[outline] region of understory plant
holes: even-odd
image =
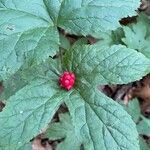
[[[145,117],[141,114],[141,110],[139,102],[137,99],[134,99],[130,101],[129,102],[127,105],[125,105],[121,103],[124,108],[131,116],[133,120],[136,124],[136,126],[139,136],[140,134],[139,138],[140,150],[148,150],[150,149],[148,145],[144,139],[143,136],[145,136],[149,137],[150,135],[150,119]],[[56,127],[58,126],[54,127],[57,129],[52,131],[51,128],[53,128],[53,126],[50,126],[52,127],[48,129],[51,131],[48,131],[49,135],[51,136],[59,130]]]
[[[140,0],[129,0],[127,1],[119,0],[31,0],[0,0],[0,80],[3,84],[4,89],[0,96],[1,101],[6,104],[0,115],[0,150],[25,150],[30,149],[29,142],[39,134],[44,133],[52,140],[61,140],[60,144],[58,144],[56,149],[61,150],[80,150],[80,148],[87,150],[139,150],[139,138],[136,126],[130,115],[116,102],[98,90],[98,86],[112,84],[124,84],[138,80],[150,72],[150,60],[149,39],[150,31],[149,26],[150,22],[147,16],[143,14],[138,14],[138,9],[140,5]],[[50,122],[61,105],[66,105],[68,112],[59,114],[59,122]],[[136,22],[127,26],[122,26],[119,22],[122,18],[136,16]],[[75,35],[79,40],[70,43],[65,34]],[[89,37],[93,37],[98,41],[94,44],[89,43]]]

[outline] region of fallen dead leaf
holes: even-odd
[[[139,82],[137,87],[135,88],[134,89],[132,92],[133,97],[137,97],[142,99],[144,101],[149,101],[150,103],[150,75],[148,76],[147,76],[142,80]]]
[[[33,140],[32,145],[32,149],[35,150],[52,150],[52,146],[47,142],[49,141],[45,141],[44,147],[41,143],[41,139],[39,138],[37,138]]]

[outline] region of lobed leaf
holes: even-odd
[[[0,139],[1,137],[0,144],[0,149],[9,149],[14,150],[24,148],[25,144],[29,142],[33,138],[47,129],[48,124],[64,99],[63,99],[66,93],[58,86],[59,71],[58,61],[50,59],[44,63],[27,69],[25,68],[22,70],[18,71],[18,75],[12,76],[11,80],[7,80],[3,83],[5,84],[4,93],[1,97],[3,97],[7,99],[6,106],[0,114]]]
[[[137,14],[135,11],[140,4],[140,0],[133,0],[123,1],[119,0],[115,1],[108,0],[110,1],[105,2],[105,0],[101,1],[95,0],[85,0],[63,0],[65,1],[59,0],[33,0],[29,3],[28,1],[24,0],[20,1],[16,0],[0,0],[0,57],[0,80],[6,80],[12,75],[19,70],[24,63],[30,63],[30,65],[38,64],[46,60],[50,56],[54,56],[59,48],[59,37],[57,27],[61,27],[70,32],[71,33],[82,35],[94,35],[99,32],[104,31],[111,30],[115,29],[120,26],[119,21],[121,18]]]
[[[72,120],[72,124],[75,129],[74,136],[75,134],[80,142],[81,140],[85,150],[95,150],[104,149],[102,150],[108,149],[115,150],[119,149],[126,150],[139,150],[138,139],[138,134],[136,130],[136,127],[130,116],[122,109],[122,107],[91,86],[90,87],[84,86],[75,89],[69,96],[68,100],[66,100],[66,103],[69,109]]]
[[[150,38],[150,32],[149,28],[150,24],[150,20],[149,19],[146,15],[143,14],[139,16],[137,20],[137,23],[132,24],[129,26],[127,26],[123,27],[124,33],[125,33],[125,37],[121,40],[130,48],[132,48],[139,51],[145,55],[146,57],[150,58],[150,50],[149,46]]]
[[[68,51],[67,52],[64,58],[64,65],[66,69],[72,71],[78,76],[80,81],[81,80],[87,84],[95,84],[93,85],[102,84],[122,84],[141,79],[141,77],[149,73],[150,69],[150,62],[145,56],[140,53],[121,45],[114,45],[110,47],[105,45],[101,46],[103,45],[96,44],[94,45],[81,45],[74,47]],[[81,82],[79,81],[79,83],[77,81],[77,86]]]
[[[51,140],[59,140],[64,139],[64,141],[59,144],[58,145],[56,149],[59,150],[70,150],[68,149],[76,150],[80,150],[81,145],[81,141],[79,141],[75,134],[74,135],[75,131],[74,126],[73,126],[71,118],[69,115],[70,114],[64,113],[66,114],[60,114],[59,116],[60,122],[56,123],[51,123],[47,131],[46,132],[46,136]]]
[[[54,25],[50,17],[42,0],[32,0],[30,3],[25,0],[20,1],[16,0],[10,1],[0,0],[0,57],[0,80],[4,80],[8,78],[17,71],[18,71],[21,66],[26,62],[30,62],[30,64],[38,64],[46,60],[50,56],[54,56],[59,48],[59,37],[57,29]]]
[[[61,65],[60,67],[60,62],[58,59],[54,59],[56,60],[50,58],[45,61],[45,62],[38,65],[33,66],[29,67],[29,68],[25,66],[21,67],[18,71],[7,80],[6,79],[3,83],[4,89],[2,93],[1,95],[0,93],[0,100],[7,101],[9,97],[13,95],[18,91],[24,87],[26,85],[32,81],[38,78],[43,78],[47,80],[51,80],[50,79],[57,82],[58,78],[58,74],[59,76],[61,71],[62,73]]]
[[[125,17],[130,16],[136,15],[136,11],[137,9],[140,5],[140,1],[138,0],[127,0],[129,1],[123,0],[125,1],[119,0],[114,1],[110,0],[100,0],[102,1],[96,0],[65,0],[61,1],[57,0],[58,5],[54,5],[57,3],[53,1],[55,0],[45,0],[49,3],[48,7],[50,7],[50,13],[54,10],[59,13],[57,20],[57,22],[58,26],[65,29],[65,30],[74,34],[83,35],[88,35],[88,34],[92,35],[95,33],[103,31],[112,30],[116,29],[120,26],[119,21],[121,19]],[[51,4],[54,4],[52,8]],[[59,5],[59,10],[58,8]]]
[[[1,140],[0,141],[0,148],[3,149],[9,149],[14,150],[18,149],[23,145],[28,142],[35,136],[45,130],[48,124],[59,107],[63,100],[64,94],[62,93],[64,92],[59,90],[59,87],[57,87],[57,84],[46,80],[41,79],[37,80],[32,82],[31,83],[20,90],[13,96],[10,97],[6,106],[0,115],[0,126],[1,124],[0,136]]]

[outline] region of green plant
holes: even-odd
[[[150,136],[150,119],[144,117],[141,113],[140,107],[139,103],[137,99],[133,99],[133,100],[129,102],[127,106],[125,105],[123,105],[125,110],[132,116],[132,118],[136,124],[136,125],[139,135],[143,135]],[[143,150],[149,150],[149,147],[148,146],[142,137],[138,138],[140,139],[140,149]]]
[[[33,0],[29,1],[25,0],[0,0],[0,80],[3,81],[4,91],[1,95],[1,99],[7,104],[0,114],[0,149],[5,150],[28,149],[23,146],[29,147],[28,142],[37,135],[44,132],[48,129],[47,136],[51,128],[56,128],[60,131],[52,138],[65,138],[64,142],[58,145],[58,149],[66,150],[72,148],[78,150],[82,145],[85,150],[103,150],[107,149],[116,150],[139,150],[139,146],[138,135],[135,124],[130,117],[122,107],[99,91],[97,85],[114,84],[123,84],[141,79],[142,77],[150,72],[150,60],[144,55],[143,51],[139,52],[122,39],[125,31],[121,29],[115,31],[120,25],[119,20],[124,17],[137,15],[136,11],[140,4],[140,0],[130,0],[126,1],[118,0],[116,1],[108,0]],[[64,90],[59,86],[58,81],[61,75],[65,71],[73,72],[76,77],[74,88],[68,91]],[[59,107],[64,102],[68,108],[69,114],[60,115],[60,123],[54,124],[48,128],[50,122]],[[79,36],[85,36],[70,47],[70,42],[58,32],[58,27],[63,29],[67,32]],[[87,44],[88,34],[101,40],[94,45]],[[61,127],[68,128],[63,130]],[[124,38],[128,38],[127,34]]]

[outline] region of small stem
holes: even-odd
[[[61,47],[59,50],[60,56],[60,64],[62,71],[63,69],[63,55]]]

